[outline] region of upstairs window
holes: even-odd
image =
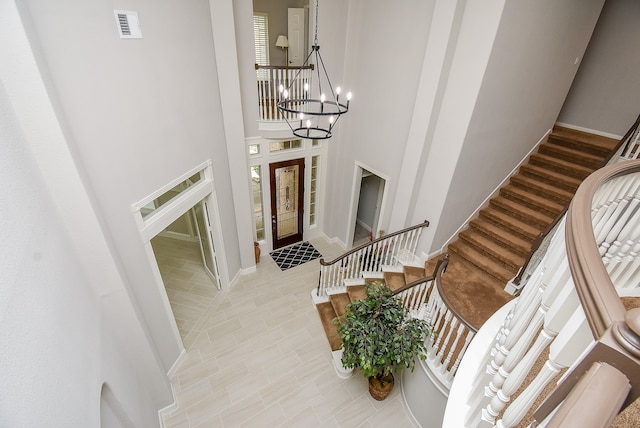
[[[254,12],[253,18],[254,34],[255,63],[262,66],[267,66],[270,64],[269,53],[269,39],[268,16],[266,13]],[[266,70],[258,70],[258,78],[264,80],[267,76]]]

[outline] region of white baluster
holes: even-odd
[[[495,425],[499,428],[509,428],[518,424],[529,410],[542,391],[546,386],[561,369],[572,366],[587,348],[594,343],[590,329],[582,308],[578,307],[573,312],[571,316],[563,325],[562,329],[550,347],[548,359],[536,377],[512,404],[505,411],[502,419]]]
[[[475,335],[472,331],[468,330],[465,338],[465,342],[452,367],[451,372],[451,376],[453,377],[456,373],[462,359],[471,341]]]
[[[620,232],[618,239],[618,241],[614,242],[615,245],[609,251],[603,260],[604,263],[619,263],[630,251],[635,244],[640,238],[640,209],[637,208],[640,203],[640,199],[634,198],[632,203],[634,206],[634,210],[632,215],[629,219],[624,227]],[[613,268],[608,267],[608,270]]]
[[[445,357],[444,353],[447,347],[447,344],[450,342],[452,334],[458,323],[458,319],[449,312],[446,318],[446,323],[445,325],[448,329],[447,336],[442,342],[441,346],[437,352],[438,360],[444,362],[444,357]]]
[[[456,330],[456,334],[454,339],[450,347],[446,357],[443,362],[443,372],[445,372],[450,363],[453,356],[454,352],[457,347],[460,338],[465,328],[464,324],[460,323],[460,324]],[[451,327],[451,332],[455,329],[458,323],[458,319],[454,317]]]
[[[549,284],[540,307],[540,314],[544,314],[544,327],[535,342],[521,359],[519,354],[525,349],[527,337],[523,336],[522,342],[518,341],[518,352],[512,351],[505,362],[505,370],[500,374],[507,375],[501,388],[492,399],[490,403],[482,413],[482,419],[488,423],[493,423],[496,417],[504,408],[512,396],[521,385],[539,355],[555,336],[560,332],[575,309],[579,304],[571,276],[556,271],[555,278],[566,278],[565,282],[556,281]],[[527,333],[535,332],[539,327],[532,325]],[[513,369],[509,374],[506,370],[512,363],[516,363]]]

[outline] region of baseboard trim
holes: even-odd
[[[372,230],[372,227],[368,225],[361,220],[360,219],[356,219],[356,223],[362,227],[369,232],[373,231]]]
[[[172,403],[158,410],[159,426],[164,427],[163,417],[167,415],[174,411],[177,407],[177,402],[176,393],[174,385],[170,382],[171,391],[173,399]],[[184,347],[176,360],[167,373],[168,379],[175,375],[178,367],[184,358],[186,358],[187,352]]]
[[[603,137],[612,138],[617,140],[621,140],[623,136],[609,133],[579,126],[560,122],[556,122],[555,126],[556,125],[575,130],[598,135]]]
[[[346,244],[338,238],[337,237],[333,238],[328,237],[323,231],[322,235],[329,243],[334,244],[338,244],[344,250],[348,249],[347,248]]]

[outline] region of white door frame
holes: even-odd
[[[150,240],[157,235],[177,219],[190,210],[203,200],[206,200],[209,207],[209,220],[212,230],[213,238],[217,247],[216,257],[219,261],[218,265],[221,287],[226,288],[229,284],[229,279],[222,235],[222,227],[220,222],[218,204],[213,179],[212,164],[210,160],[187,172],[131,206],[144,246],[151,269],[166,312],[172,322],[172,331],[177,341],[184,346],[157,262]],[[145,218],[141,214],[142,208],[179,184],[198,173],[202,175],[201,180],[184,190],[180,194]]]
[[[377,228],[379,229],[383,222],[385,211],[388,187],[389,183],[389,177],[373,168],[355,160],[354,165],[354,173],[352,185],[351,204],[349,211],[349,218],[345,242],[347,248],[351,248],[353,245],[353,240],[358,207],[363,171],[364,169],[374,174],[384,180],[384,184],[382,192],[381,201],[377,209],[376,216],[378,217]],[[377,231],[374,231],[374,240],[376,237]]]

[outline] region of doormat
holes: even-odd
[[[303,242],[303,243],[284,248],[270,253],[270,255],[282,271],[289,269],[312,260],[320,258],[323,255],[308,242]]]

